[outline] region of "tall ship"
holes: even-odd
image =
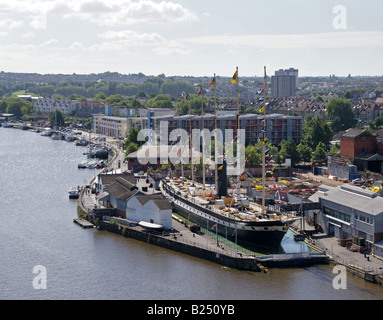
[[[277,250],[281,249],[281,243],[290,225],[297,218],[291,214],[272,211],[266,206],[265,195],[265,183],[266,179],[265,166],[266,121],[263,121],[264,125],[262,132],[263,136],[262,165],[262,203],[260,204],[251,201],[241,194],[241,179],[237,176],[236,195],[233,189],[232,195],[228,195],[228,187],[227,164],[225,159],[218,169],[217,155],[215,161],[215,189],[205,186],[205,179],[204,168],[202,183],[195,182],[193,164],[191,170],[192,181],[182,176],[178,178],[169,176],[162,180],[159,186],[164,196],[168,198],[176,212],[186,219],[201,226],[233,241],[237,244],[247,245],[250,247]],[[266,69],[265,67],[264,86],[263,110],[261,110],[266,120]],[[231,82],[237,82],[237,93],[238,91],[238,67]],[[239,115],[239,92],[238,95],[238,129],[240,128]],[[212,83],[215,90],[215,74]]]

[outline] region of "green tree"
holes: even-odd
[[[300,158],[299,153],[297,149],[297,147],[293,139],[290,138],[288,141],[284,140],[281,144],[281,148],[279,152],[279,158],[280,156],[282,160],[283,158],[283,162],[287,159],[291,159],[291,165],[294,166],[298,163],[300,162]]]
[[[50,116],[49,117],[49,121],[51,126],[64,126],[65,124],[64,116],[61,111],[56,109],[55,111],[51,112]]]
[[[122,105],[125,100],[123,96],[119,94],[114,94],[116,95],[111,95],[106,98],[106,101],[111,105]]]
[[[7,104],[6,99],[2,99],[1,101],[0,99],[0,111],[1,113],[5,113],[6,112]]]
[[[137,139],[138,133],[139,133],[141,129],[136,127],[131,127],[131,128],[128,133],[124,144],[124,149],[127,149],[130,144],[132,143],[137,145],[138,147],[144,144],[146,142],[144,141],[138,141]]]
[[[184,115],[189,113],[189,100],[190,102],[190,110],[191,114],[201,114],[202,112],[202,106],[201,97],[194,97],[184,101],[176,104],[175,107],[178,111],[179,114]],[[207,104],[204,98],[203,102],[203,106],[204,110],[207,110]]]
[[[315,149],[319,142],[323,142],[327,146],[331,140],[333,136],[333,132],[330,126],[324,118],[320,117],[314,117],[310,116],[305,118],[305,121],[302,129],[303,133],[303,143],[309,147],[313,150]]]
[[[353,126],[354,122],[354,116],[351,103],[347,99],[337,98],[332,98],[326,105],[326,114],[328,118],[332,120],[332,128],[334,132],[338,132],[344,130],[346,130]]]
[[[312,150],[308,145],[304,144],[302,142],[297,146],[297,150],[299,154],[300,160],[304,162],[310,162],[312,157]]]
[[[162,94],[158,94],[153,98],[147,101],[145,105],[148,108],[173,108],[173,105],[170,99],[167,95]]]
[[[313,155],[312,159],[315,161],[325,160],[327,156],[327,152],[326,147],[321,141],[317,146],[314,152],[313,151]]]
[[[105,101],[107,97],[105,93],[103,92],[99,92],[95,95],[94,100],[99,101]]]
[[[128,155],[138,150],[139,149],[139,145],[138,144],[134,142],[130,142],[126,147],[126,152],[125,150],[126,155]]]
[[[16,115],[14,116],[20,117],[23,115],[27,115],[33,112],[33,103],[20,98],[12,97],[11,97],[6,100],[6,112],[9,113]]]

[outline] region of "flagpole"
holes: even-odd
[[[203,190],[205,190],[205,165],[204,161],[205,159],[204,155],[205,155],[204,151],[205,147],[204,130],[204,121],[203,116],[204,112],[203,107],[203,99],[202,84],[202,80],[201,82],[201,105],[202,115],[201,119],[202,123],[202,165],[203,183]]]
[[[192,182],[192,186],[194,186],[194,165],[193,156],[192,145],[193,147],[192,140],[192,131],[191,116],[191,112],[190,99],[188,99],[189,101],[189,128],[190,134],[189,132],[190,142],[190,152],[191,170]]]
[[[181,176],[183,180],[184,177],[184,169],[183,156],[183,152],[181,152]],[[180,117],[179,115],[178,118],[178,128],[181,128]]]
[[[238,67],[236,67],[236,71],[237,77],[236,76],[237,90],[237,109],[238,107],[237,114],[238,112],[237,117],[237,173],[238,177],[237,186],[237,201],[241,200],[240,199],[240,163],[239,159],[240,151],[240,143],[239,139],[240,133],[239,135],[240,129],[240,115],[239,96],[239,80]]]
[[[215,138],[214,142],[215,150],[215,186],[217,196],[218,194],[218,172],[217,155],[217,119],[216,100],[216,75],[214,72],[214,79],[213,77],[214,85],[214,99],[215,117]]]
[[[265,147],[267,135],[266,132],[266,67],[264,67],[264,87],[263,94],[264,92],[263,111],[264,115],[263,128],[263,132],[262,155],[262,204],[262,214],[265,214]]]

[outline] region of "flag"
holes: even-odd
[[[223,165],[222,164],[219,168],[218,166],[218,170],[222,170],[223,169]]]
[[[215,85],[216,79],[215,75],[211,82],[209,86],[210,87],[214,87]]]
[[[264,108],[263,107],[259,109],[259,113],[260,113],[264,112]]]
[[[238,74],[238,70],[236,70],[231,80],[231,83],[236,83],[237,81]]]
[[[214,230],[216,228],[216,224],[214,224],[211,229],[212,230]]]
[[[202,87],[201,87],[198,93],[198,95],[199,97],[202,93]]]
[[[187,94],[182,101],[182,102],[186,102],[184,101],[189,99],[189,95]]]

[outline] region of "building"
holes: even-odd
[[[90,117],[94,114],[104,113],[105,111],[105,103],[97,101],[82,101],[78,104],[75,104],[74,116],[75,115],[79,117]]]
[[[321,212],[313,212],[314,223],[321,223],[324,232],[339,239],[353,239],[353,237],[361,238],[365,245],[375,253],[381,252],[377,246],[383,239],[383,198],[378,193],[347,184],[344,184],[337,187],[331,187],[323,185],[319,186],[319,191],[308,199],[314,202],[319,202],[321,207]]]
[[[285,70],[281,69],[277,71],[275,71],[275,75],[271,77],[271,92],[272,98],[283,97],[290,97],[296,95],[296,91],[298,87],[298,70],[291,68]]]
[[[105,113],[105,104],[97,101],[82,101],[66,99],[43,98],[39,98],[34,100],[34,110],[35,112],[39,111],[43,114],[49,114],[57,110],[58,110],[65,115],[76,115],[80,117],[89,117],[93,114],[98,113]]]
[[[138,223],[143,222],[159,225],[166,229],[172,229],[172,207],[168,199],[162,197],[162,195],[137,195],[127,200],[126,215],[126,220],[134,221]]]
[[[126,172],[116,173],[111,172],[107,173],[101,173],[96,176],[96,180],[97,188],[98,192],[103,192],[105,189],[107,187],[116,181],[116,179],[120,177],[129,182],[133,185],[136,185],[136,181],[134,175],[131,173]]]
[[[130,182],[119,176],[114,182],[104,188],[104,194],[100,195],[99,200],[103,202],[103,206],[107,208],[116,208],[116,215],[126,219],[126,214],[127,202],[130,198],[136,195],[140,195],[144,194],[140,192],[137,187]]]
[[[302,127],[303,121],[301,117],[297,116],[287,116],[280,114],[270,114],[266,116],[266,131],[268,139],[272,144],[277,145],[283,141],[292,138],[298,145],[302,138]],[[152,128],[158,136],[167,124],[168,136],[175,129],[181,128],[190,133],[190,129],[202,129],[202,120],[203,122],[203,127],[211,132],[215,129],[215,118],[214,114],[206,114],[202,116],[193,115],[173,116],[167,116],[153,117],[151,120]],[[244,114],[239,116],[240,122],[240,128],[245,130],[245,144],[251,143],[253,144],[262,139],[263,120],[263,116],[254,114]],[[224,114],[217,116],[217,128],[222,130],[233,129],[233,137],[236,137],[237,125],[237,114]]]
[[[100,114],[93,114],[92,117],[92,132],[111,136],[116,137],[121,136],[125,137],[129,131],[129,118],[123,117],[107,116]]]
[[[377,139],[377,134],[373,134],[367,131],[359,129],[350,129],[345,131],[340,138],[340,155],[349,159],[353,164],[357,166],[358,170],[363,170],[365,169],[376,172],[383,172],[383,167],[382,142]]]

